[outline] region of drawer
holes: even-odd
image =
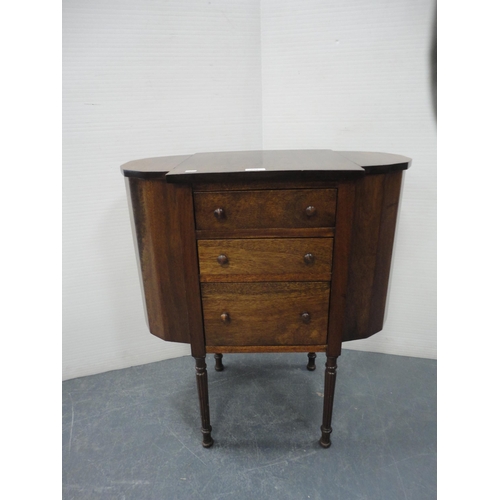
[[[293,281],[297,280],[306,281],[327,281],[331,280],[333,238],[282,238],[278,239],[238,239],[216,240],[198,240],[198,252],[200,275],[200,281]]]
[[[194,193],[196,229],[201,230],[277,228],[300,228],[335,227],[336,201],[337,189],[284,189],[277,190],[236,191],[216,192],[198,192]]]
[[[247,346],[322,345],[326,344],[327,334],[330,287],[330,282],[268,282],[264,283],[201,283],[206,346]]]

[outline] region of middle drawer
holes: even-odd
[[[331,277],[333,244],[333,238],[288,238],[270,239],[257,239],[198,240],[198,254],[201,282],[248,281],[330,281]]]

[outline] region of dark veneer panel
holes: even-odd
[[[381,330],[383,325],[397,215],[402,176],[402,171],[367,176],[357,182],[349,271],[346,313],[343,329],[342,341],[366,338]]]
[[[163,181],[128,178],[130,198],[133,208],[136,237],[142,277],[144,294],[150,330],[152,334],[166,341],[189,343],[196,343],[196,339],[190,337],[190,332],[202,331],[201,322],[201,307],[197,274],[196,244],[194,236],[194,220],[192,194],[189,186],[168,184]]]

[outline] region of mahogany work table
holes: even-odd
[[[209,153],[136,160],[122,166],[134,220],[135,235],[149,329],[152,334],[166,341],[188,343],[195,359],[204,448],[212,445],[206,363],[206,353],[215,353],[215,370],[223,370],[222,353],[308,352],[308,370],[314,370],[317,351],[326,353],[324,405],[320,445],[330,447],[331,422],[338,357],[341,353],[342,342],[369,337],[382,329],[403,170],[410,166],[411,159],[394,154],[319,150],[286,150]]]

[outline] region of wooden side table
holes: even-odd
[[[223,370],[222,353],[265,352],[308,352],[308,369],[314,371],[316,352],[326,352],[324,406],[320,445],[329,448],[337,361],[343,341],[366,338],[382,330],[403,170],[410,166],[412,160],[402,156],[382,153],[336,152],[329,150],[287,150],[208,153],[137,160],[122,165],[132,210],[148,325],[152,334],[166,341],[189,343],[195,359],[204,448],[212,445],[206,363],[206,353],[215,353],[215,370]]]

